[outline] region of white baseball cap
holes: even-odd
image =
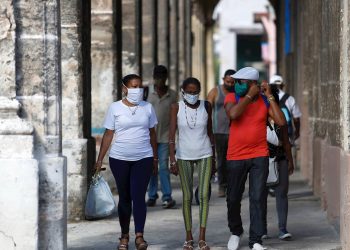
[[[278,75],[273,75],[270,79],[270,84],[282,85],[281,84],[283,83],[283,79],[282,76]]]
[[[259,71],[252,67],[246,67],[239,70],[234,74],[231,76],[235,79],[253,80],[258,80],[259,78]]]

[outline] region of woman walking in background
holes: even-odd
[[[191,206],[193,194],[193,176],[194,166],[198,167],[199,182],[200,220],[200,232],[198,244],[198,249],[203,250],[209,250],[205,238],[206,226],[209,207],[209,186],[211,177],[215,172],[215,156],[214,139],[212,131],[212,109],[210,103],[202,100],[198,100],[201,88],[200,83],[196,78],[187,78],[182,85],[182,92],[184,100],[172,105],[171,110],[169,142],[171,172],[176,175],[179,174],[183,196],[183,214],[186,232],[186,240],[183,247],[184,250],[191,250],[194,246],[192,231],[192,223]],[[176,149],[176,158],[175,155],[175,133],[178,128],[178,141]]]
[[[118,212],[122,235],[121,234],[118,250],[127,250],[129,241],[129,231],[131,212],[134,218],[136,236],[135,241],[136,249],[141,250],[147,249],[148,245],[143,236],[146,217],[146,209],[145,196],[147,188],[152,172],[156,175],[158,166],[157,147],[155,128],[157,121],[155,113],[151,104],[142,100],[143,96],[143,91],[141,78],[134,74],[124,76],[122,92],[125,97],[120,101],[115,102],[110,105],[105,118],[104,125],[106,129],[102,139],[100,152],[96,164],[96,169],[98,172],[101,168],[103,159],[112,141],[114,134],[116,138],[112,146],[109,155],[110,167],[115,178],[119,194]]]

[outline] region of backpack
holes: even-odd
[[[290,96],[289,94],[285,93],[281,99],[280,98],[279,105],[284,115],[287,122],[288,128],[288,134],[289,138],[292,138],[293,136],[294,131],[293,126],[293,119],[292,115],[289,110],[287,106],[286,105],[286,101]]]

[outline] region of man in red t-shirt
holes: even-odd
[[[269,115],[277,125],[282,126],[286,123],[284,116],[273,96],[270,87],[267,82],[263,82],[260,87],[258,85],[259,73],[255,68],[249,67],[245,67],[235,73],[232,77],[236,80],[235,87],[235,93],[228,94],[225,99],[225,109],[227,114],[231,121],[230,126],[227,156],[228,184],[227,193],[228,221],[229,227],[232,234],[228,243],[228,250],[236,250],[239,245],[240,237],[243,232],[241,216],[241,201],[248,173],[249,173],[250,220],[250,224],[249,247],[256,250],[263,250],[262,242],[261,238],[264,232],[264,202],[266,202],[263,195],[266,187],[266,182],[268,174],[269,155],[266,136],[266,122]]]

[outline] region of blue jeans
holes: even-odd
[[[157,190],[158,192],[158,176],[159,175],[161,187],[162,197],[162,201],[172,200],[171,194],[172,192],[170,180],[170,174],[168,165],[169,161],[169,148],[168,143],[158,143],[158,152],[159,166],[158,175],[157,176],[152,175],[150,181],[148,191],[148,195],[149,199],[154,199],[155,201],[158,197]]]
[[[265,194],[266,182],[268,174],[268,167],[269,161],[268,157],[260,157],[244,160],[227,160],[228,174],[227,203],[228,211],[228,223],[231,233],[234,235],[240,236],[243,232],[241,216],[241,202],[245,187],[246,180],[249,172],[249,201],[250,219],[249,242],[251,249],[254,243],[262,243],[261,236],[263,235],[265,227],[265,221],[266,201]]]

